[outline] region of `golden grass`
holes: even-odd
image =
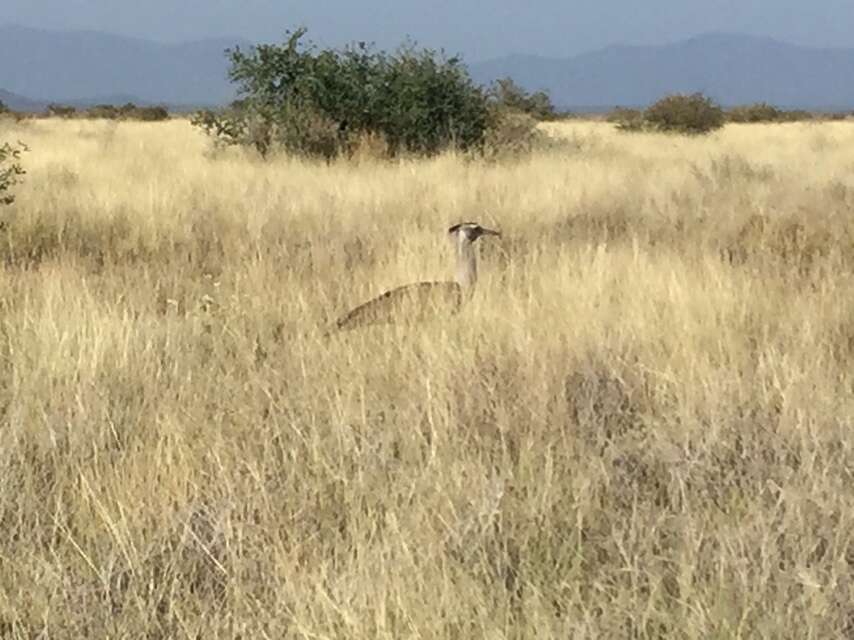
[[[318,164],[284,158],[265,163],[236,149],[217,153],[184,121],[153,124],[70,121],[0,122],[0,139],[21,139],[31,147],[16,206],[3,209],[0,367],[0,637],[386,638],[834,638],[854,633],[854,368],[854,124],[731,125],[707,139],[618,134],[606,123],[549,124],[555,144],[530,156],[486,164],[450,154],[431,160]],[[325,340],[320,336],[332,317],[392,285],[452,275],[443,229],[467,218],[502,229],[504,239],[483,244],[482,278],[476,297],[459,317],[417,328],[375,328]]]

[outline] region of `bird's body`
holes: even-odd
[[[375,298],[356,307],[336,321],[337,330],[348,330],[370,325],[418,323],[439,316],[453,315],[459,311],[465,301],[471,294],[477,279],[477,260],[473,242],[483,235],[501,235],[497,232],[486,229],[475,223],[461,223],[450,228],[449,233],[454,241],[457,257],[457,281],[435,282],[421,282],[402,286],[388,291]]]
[[[463,289],[457,282],[421,282],[404,285],[388,291],[373,299],[358,306],[336,321],[337,329],[344,330],[368,325],[402,323],[415,323],[424,321],[436,315],[457,313],[462,306],[463,298]]]

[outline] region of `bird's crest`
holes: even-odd
[[[448,229],[448,233],[451,235],[463,234],[469,241],[473,241],[484,235],[490,235],[501,236],[500,232],[486,228],[475,222],[462,222],[452,226]]]

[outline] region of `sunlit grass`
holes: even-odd
[[[854,124],[733,125],[705,138],[618,134],[605,123],[572,122],[546,125],[557,142],[529,156],[488,162],[452,154],[426,160],[315,163],[283,157],[266,162],[240,150],[216,151],[184,121],[153,124],[42,120],[0,124],[0,139],[21,139],[30,146],[17,204],[1,211],[0,368],[0,634],[18,637],[246,637],[365,638],[842,637],[854,628],[852,593],[854,314]],[[502,229],[502,239],[483,242],[478,293],[459,316],[416,327],[374,328],[325,339],[321,335],[337,315],[391,286],[453,276],[445,228],[466,219]]]

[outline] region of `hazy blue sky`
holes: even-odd
[[[302,24],[309,27],[311,39],[323,44],[339,45],[355,40],[372,40],[384,48],[397,46],[408,34],[424,46],[443,47],[453,53],[463,53],[470,62],[509,53],[531,53],[552,56],[565,56],[615,43],[649,44],[670,41],[708,31],[726,31],[770,36],[805,45],[854,47],[854,0],[587,0],[583,1],[549,0],[421,0],[146,0],[1,0],[0,21],[47,28],[95,29],[165,41],[195,39],[213,36],[239,36],[255,41],[279,41],[285,29]]]

